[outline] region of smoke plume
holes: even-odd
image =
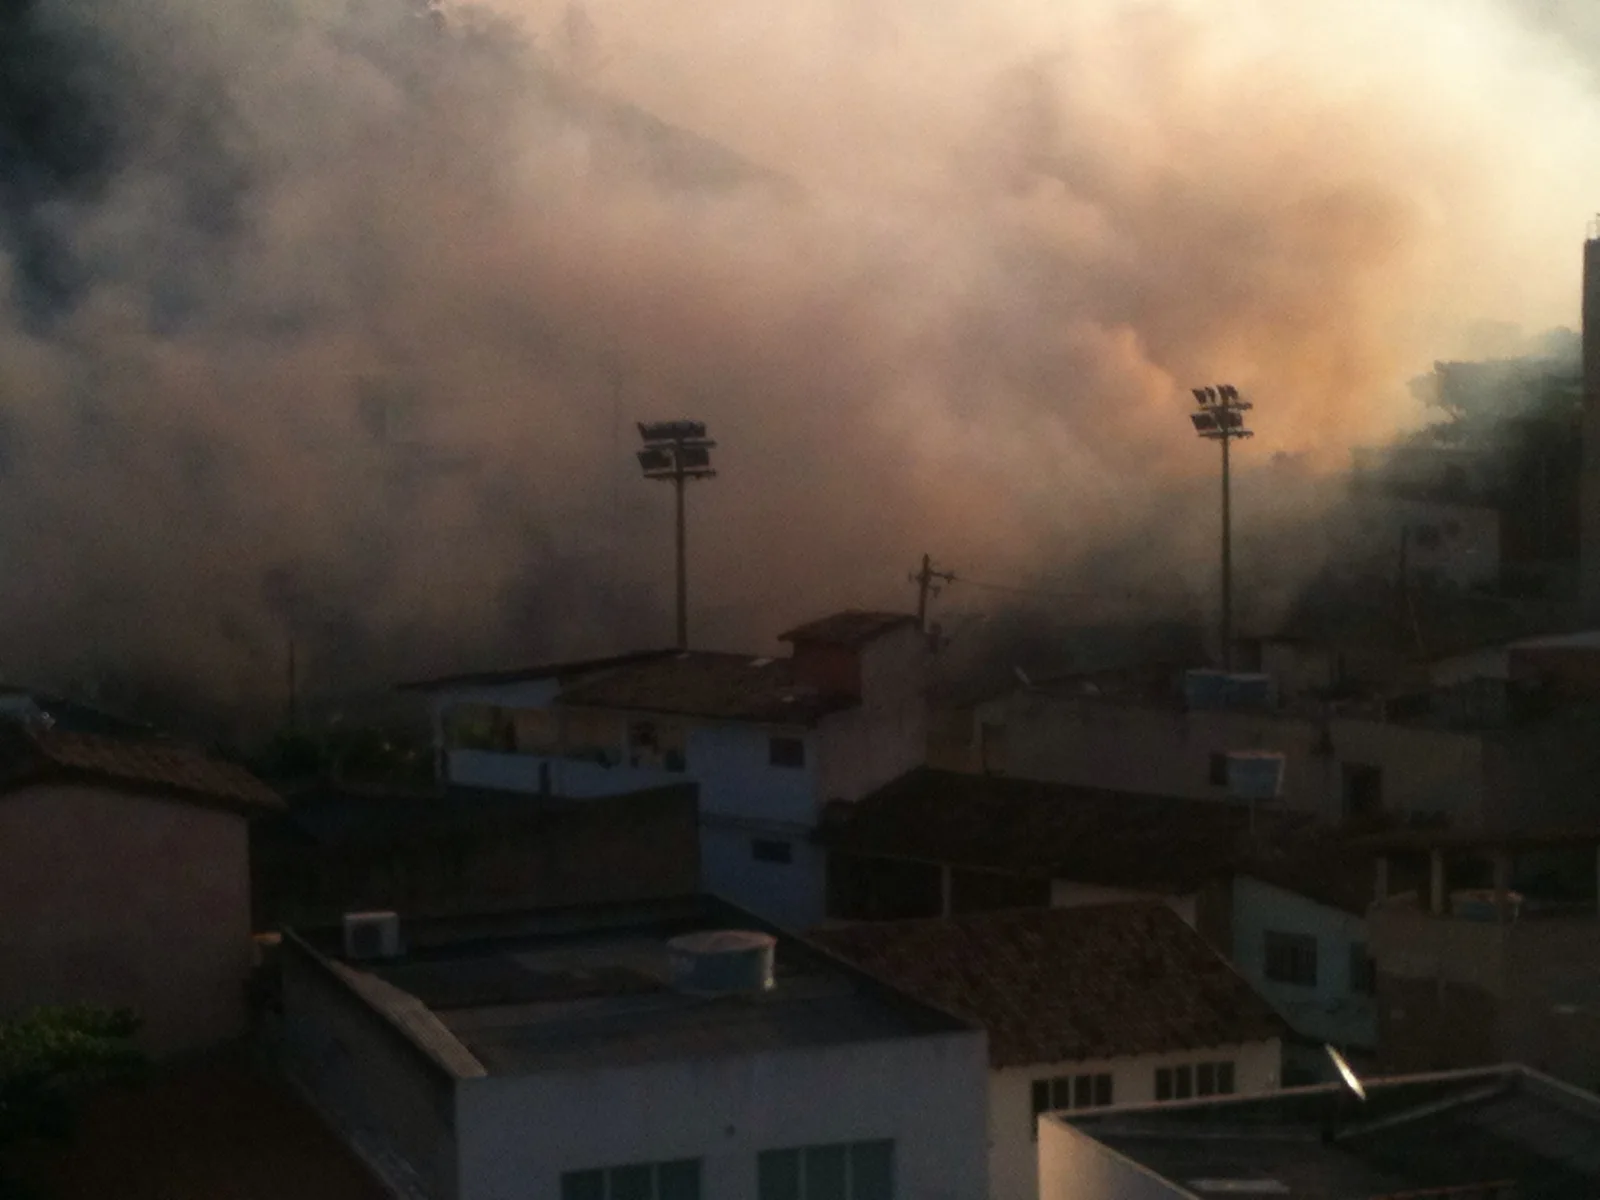
[[[841,604],[909,606],[905,575],[925,550],[974,574],[1069,581],[1111,599],[1131,587],[1191,599],[1210,587],[1216,465],[1185,421],[1189,385],[1231,381],[1257,402],[1255,440],[1240,449],[1242,536],[1258,538],[1278,589],[1319,566],[1314,519],[1348,451],[1418,419],[1403,383],[1435,357],[1472,353],[1475,323],[1570,324],[1576,309],[1578,243],[1600,176],[1590,153],[1600,112],[1581,19],[1487,2],[1249,0],[955,4],[945,0],[682,0],[427,7],[413,0],[154,0],[134,7],[66,0],[0,2],[0,606],[3,675],[52,683],[102,669],[167,681],[217,709],[248,709],[276,691],[291,637],[312,686],[355,686],[413,671],[659,643],[670,626],[671,497],[637,477],[633,420],[689,416],[709,422],[720,476],[690,493],[694,641],[757,650],[785,625]]]

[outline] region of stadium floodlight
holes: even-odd
[[[1199,408],[1189,415],[1198,437],[1220,442],[1222,469],[1221,596],[1220,630],[1222,659],[1225,670],[1231,670],[1233,658],[1230,443],[1236,439],[1253,437],[1253,432],[1246,428],[1244,414],[1254,406],[1242,400],[1236,387],[1225,384],[1190,389]]]
[[[696,421],[637,422],[644,447],[636,452],[644,479],[673,482],[676,502],[676,631],[678,649],[687,650],[687,578],[685,486],[689,481],[713,478],[717,472],[711,467],[710,454],[717,444],[707,437],[705,423]]]

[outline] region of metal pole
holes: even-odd
[[[1231,672],[1233,663],[1232,628],[1232,598],[1230,456],[1229,446],[1232,439],[1225,426],[1220,439],[1222,450],[1222,537],[1221,546],[1222,568],[1221,623],[1222,657],[1224,670]]]
[[[925,553],[922,558],[921,570],[916,577],[919,587],[917,618],[918,631],[926,632],[926,614],[930,588],[932,579],[931,556]]]
[[[674,480],[676,495],[676,622],[677,647],[681,651],[688,649],[687,614],[685,487],[686,480],[679,446],[675,459],[676,466]]]

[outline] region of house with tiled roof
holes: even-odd
[[[685,781],[698,784],[702,884],[780,924],[801,927],[823,918],[824,864],[812,835],[828,802],[851,802],[925,761],[927,742],[927,639],[909,614],[848,610],[791,629],[778,639],[790,647],[786,656],[664,650],[476,675],[457,675],[405,685],[430,699],[440,778],[450,786],[579,799],[616,795]]]
[[[1307,1080],[1327,1074],[1324,1042],[1358,1055],[1374,1046],[1377,1035],[1373,972],[1367,946],[1367,911],[1374,897],[1373,857],[1334,838],[1303,815],[1186,798],[1126,793],[1049,782],[920,768],[851,804],[829,808],[817,835],[828,859],[828,915],[834,920],[872,920],[955,915],[1011,907],[1069,907],[1143,899],[1164,902],[1239,970],[1279,1010],[1296,1034],[1289,1045],[1289,1074]]]
[[[1167,905],[1145,901],[1058,909],[1016,909],[937,919],[862,923],[813,931],[813,941],[911,995],[984,1027],[989,1037],[990,1200],[1034,1200],[1038,1195],[1036,1127],[1041,1114],[1206,1096],[1263,1092],[1278,1088],[1283,1022],[1242,977]]]
[[[243,769],[172,740],[77,732],[0,719],[0,964],[0,1016],[38,1006],[81,1002],[132,1008],[143,1020],[144,1045],[157,1054],[220,1043],[244,1030],[246,982],[254,964],[250,907],[249,820],[282,807],[276,794]]]

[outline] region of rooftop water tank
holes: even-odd
[[[691,995],[716,996],[760,994],[773,989],[776,938],[763,933],[741,930],[716,930],[692,933],[669,940],[673,986]]]
[[[1276,751],[1231,751],[1227,755],[1227,789],[1230,797],[1251,800],[1276,800],[1281,794],[1285,760],[1284,755]]]

